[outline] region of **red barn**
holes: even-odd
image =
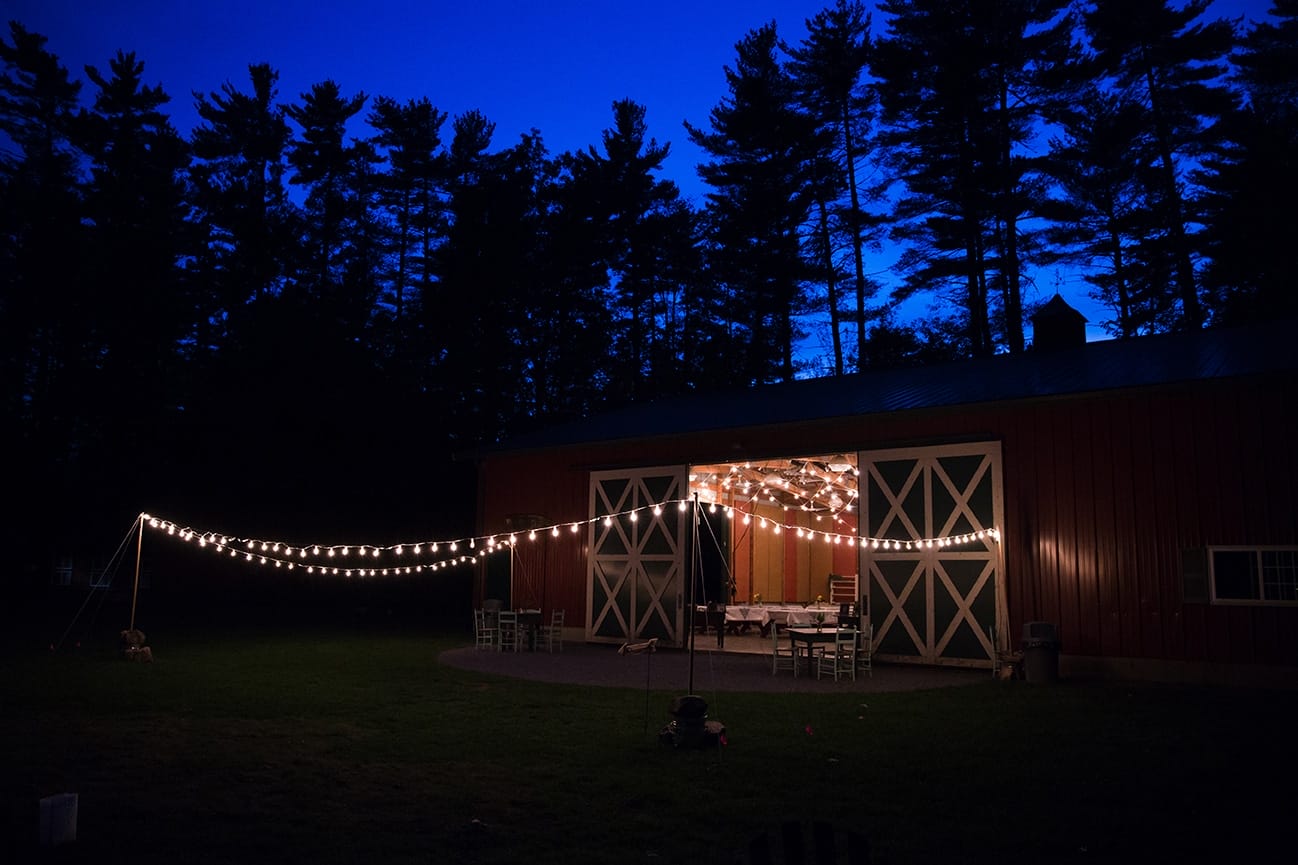
[[[1051,347],[1039,320],[1037,346],[1027,354],[766,386],[633,407],[479,451],[478,532],[513,542],[509,555],[485,557],[476,595],[566,611],[568,624],[592,643],[656,637],[666,645],[684,645],[689,601],[804,601],[840,593],[859,599],[874,628],[876,658],[901,662],[987,666],[1019,644],[1025,622],[1056,625],[1063,671],[1155,678],[1225,681],[1298,681],[1298,456],[1298,356],[1293,323]]]

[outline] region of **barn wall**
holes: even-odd
[[[530,515],[543,525],[551,525],[570,520],[585,520],[589,504],[589,471],[576,469],[562,460],[539,459],[532,455],[502,455],[484,459],[479,468],[479,534],[509,534],[511,518],[517,515]],[[519,533],[517,545],[520,566],[531,579],[544,584],[543,600],[538,601],[544,610],[562,609],[566,611],[566,626],[573,627],[584,624],[586,603],[586,567],[587,533],[583,531],[575,534],[565,528],[557,538],[541,532],[535,540],[529,540],[526,533]],[[474,602],[482,601],[480,583]]]
[[[483,531],[499,531],[506,513],[540,513],[557,521],[586,518],[589,469],[718,461],[830,450],[860,450],[974,440],[1000,440],[1003,454],[1005,572],[1012,634],[1018,636],[1023,622],[1041,620],[1058,624],[1066,656],[1170,662],[1298,665],[1298,607],[1186,604],[1181,599],[1180,551],[1217,544],[1298,545],[1298,526],[1293,501],[1298,482],[1291,418],[1298,416],[1298,384],[1280,377],[1214,382],[955,410],[900,413],[785,426],[726,431],[647,441],[491,457],[482,463],[480,500]],[[554,596],[570,611],[585,608],[584,532],[580,542],[568,537],[550,553],[562,589]]]

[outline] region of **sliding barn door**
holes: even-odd
[[[589,538],[587,641],[597,642],[641,641],[656,637],[663,645],[682,646],[686,637],[684,607],[687,512],[675,503],[688,497],[687,470],[684,466],[667,467],[592,473]]]
[[[988,666],[996,655],[989,629],[1002,630],[1006,621],[1001,545],[986,531],[1000,528],[1003,517],[1000,442],[979,442],[954,445],[863,452],[859,455],[863,536],[894,541],[900,546],[864,544],[861,549],[861,574],[866,575],[870,617],[874,627],[876,655],[881,659],[936,664]],[[930,539],[976,536],[966,543],[928,545]]]

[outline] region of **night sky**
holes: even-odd
[[[703,191],[692,170],[702,157],[688,142],[681,121],[707,126],[708,112],[726,93],[722,66],[734,62],[735,44],[749,30],[775,18],[785,38],[795,41],[804,35],[803,21],[825,4],[787,0],[665,0],[655,3],[506,0],[381,0],[365,3],[343,0],[237,0],[211,4],[168,0],[118,0],[112,3],[89,3],[84,0],[0,0],[4,15],[49,38],[48,48],[75,74],[87,63],[105,70],[116,50],[133,50],[145,64],[145,83],[161,83],[171,98],[172,122],[185,134],[196,120],[191,91],[210,93],[228,80],[241,90],[248,90],[247,65],[265,61],[280,71],[280,101],[293,101],[313,84],[332,77],[346,94],[386,95],[401,101],[424,96],[452,117],[475,108],[496,124],[495,149],[510,146],[532,128],[539,129],[552,154],[599,144],[601,131],[612,125],[612,101],[629,97],[646,106],[651,135],[672,145],[669,173],[690,197],[701,198]]]
[[[748,31],[774,19],[783,38],[795,44],[805,35],[804,21],[833,0],[660,0],[654,3],[511,0],[228,0],[218,3],[136,0],[95,3],[84,0],[0,0],[3,16],[49,38],[48,48],[76,75],[89,63],[105,71],[116,50],[134,50],[145,65],[145,83],[160,84],[171,97],[170,114],[179,132],[187,135],[196,120],[191,92],[212,93],[227,81],[247,92],[247,65],[265,61],[280,72],[280,102],[293,102],[314,84],[331,77],[347,96],[358,91],[404,100],[425,97],[451,117],[476,108],[497,125],[493,150],[510,146],[531,129],[538,129],[552,155],[600,144],[600,132],[612,125],[612,101],[628,97],[646,106],[650,134],[673,148],[665,172],[698,207],[707,189],[694,172],[704,156],[688,140],[681,121],[707,127],[709,111],[727,94],[723,68],[735,62],[735,45]],[[1262,19],[1272,0],[1215,0],[1209,14]],[[1103,335],[1094,325],[1104,313],[1089,307],[1080,278],[1070,274],[1064,296],[1091,319],[1091,339]],[[1053,292],[1052,276],[1037,278],[1044,299]],[[874,34],[883,32],[881,15],[875,14]],[[87,81],[82,94],[88,101],[94,92]]]
[[[280,101],[293,101],[313,84],[332,77],[348,95],[357,91],[403,100],[424,97],[451,116],[476,108],[496,123],[496,148],[508,147],[531,128],[538,128],[552,154],[600,143],[600,133],[612,124],[611,102],[628,97],[646,106],[651,135],[673,146],[667,172],[690,198],[701,199],[704,189],[693,174],[701,153],[687,141],[681,121],[707,126],[709,110],[726,95],[723,67],[734,62],[736,42],[749,30],[776,19],[782,37],[794,43],[805,35],[804,20],[829,4],[830,0],[664,0],[652,3],[533,0],[226,0],[217,4],[169,0],[115,0],[109,4],[75,0],[0,0],[4,16],[50,38],[47,46],[76,74],[88,63],[104,70],[117,49],[133,50],[145,64],[145,82],[162,85],[171,98],[173,123],[186,134],[196,120],[191,92],[211,93],[228,80],[246,91],[248,64],[265,61],[280,71]],[[1213,11],[1262,17],[1271,0],[1216,0]]]

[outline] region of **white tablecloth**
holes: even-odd
[[[754,623],[765,629],[769,623],[774,622],[782,626],[817,625],[817,614],[823,615],[823,623],[836,625],[839,608],[837,604],[811,604],[806,606],[794,603],[764,603],[756,605],[736,604],[727,605],[725,612],[725,619],[728,624]],[[698,612],[703,613],[707,608],[699,605]]]
[[[726,612],[726,622],[731,623],[756,623],[764,628],[771,620],[770,612],[761,606],[735,605],[727,605]]]
[[[759,622],[764,628],[771,620],[783,626],[796,625],[816,625],[816,614],[823,614],[825,622],[836,624],[839,606],[830,604],[812,604],[805,607],[801,604],[765,603],[757,605],[728,605],[726,611],[727,621],[736,621]]]
[[[837,625],[838,606],[827,604],[818,605],[812,604],[804,608],[800,605],[788,605],[782,610],[783,618],[779,618],[779,614],[773,612],[771,617],[785,626],[808,625],[813,625],[817,623],[817,615],[823,616],[823,621]]]

